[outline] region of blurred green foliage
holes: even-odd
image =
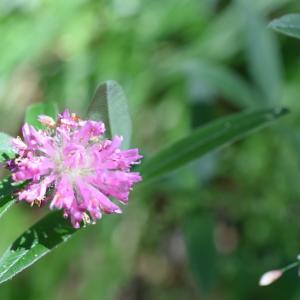
[[[269,23],[269,27],[276,31],[291,37],[298,38],[300,38],[300,14],[287,14],[273,20]]]
[[[267,28],[268,20],[286,13],[300,10],[300,2],[293,0],[237,0],[233,1],[209,0],[112,0],[108,1],[76,0],[0,0],[0,130],[16,136],[25,116],[25,109],[31,103],[45,101],[57,103],[61,109],[67,107],[82,114],[86,112],[96,86],[106,79],[117,80],[125,89],[133,119],[133,144],[141,148],[144,155],[148,156],[189,133],[192,129],[218,117],[247,108],[275,105],[285,105],[291,108],[292,114],[274,126],[220,152],[209,155],[157,182],[141,189],[137,187],[123,216],[106,216],[96,225],[79,232],[67,243],[31,268],[0,287],[0,299],[79,299],[173,299],[298,299],[300,294],[299,280],[296,273],[289,274],[269,288],[258,288],[259,275],[269,269],[279,267],[294,259],[300,248],[300,187],[299,183],[300,117],[300,68],[298,40],[278,35]],[[2,227],[0,245],[1,251],[31,224],[48,211],[19,204],[0,220]]]

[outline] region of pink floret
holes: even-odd
[[[119,206],[109,198],[114,197],[123,203],[127,203],[130,192],[135,184],[143,180],[138,172],[130,172],[132,165],[139,164],[142,157],[137,149],[121,150],[122,137],[116,136],[109,140],[104,138],[105,128],[104,123],[89,120],[83,121],[76,115],[66,110],[58,118],[56,122],[51,118],[43,115],[39,117],[39,121],[46,127],[42,130],[38,130],[27,124],[22,127],[23,141],[19,138],[14,139],[12,143],[15,150],[18,154],[17,158],[8,162],[8,166],[12,173],[13,180],[17,182],[28,181],[28,185],[18,193],[19,200],[40,205],[50,201],[50,209],[63,209],[65,217],[69,217],[74,228],[79,228],[82,223],[93,222],[101,218],[103,213],[110,214],[123,213]]]

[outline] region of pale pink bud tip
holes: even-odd
[[[55,126],[56,123],[55,122],[51,117],[44,115],[40,115],[38,118],[39,122],[46,126],[52,127]]]
[[[271,284],[281,277],[283,273],[283,272],[279,270],[274,270],[264,273],[260,279],[259,284],[261,286],[267,286]]]

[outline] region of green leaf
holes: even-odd
[[[288,14],[276,19],[269,23],[269,27],[276,31],[291,37],[300,38],[300,14]]]
[[[15,199],[13,193],[22,185],[18,184],[17,184],[12,181],[11,176],[0,181],[0,219],[6,211],[15,203]]]
[[[199,80],[204,83],[205,86],[212,87],[218,90],[218,92],[225,96],[227,100],[231,102],[239,107],[248,108],[261,104],[260,100],[260,95],[256,92],[254,88],[245,81],[237,74],[225,66],[219,65],[206,61],[193,60],[183,63],[180,67],[192,80],[196,81],[197,86]]]
[[[23,183],[21,184],[17,184],[12,181],[10,177],[1,180],[0,183],[0,219],[4,213],[14,204],[15,200],[13,194]],[[0,133],[0,163],[3,163],[9,159],[11,159],[15,157],[16,153],[13,151],[11,141],[12,137],[11,137],[4,133]]]
[[[214,232],[215,226],[213,218],[208,215],[189,215],[184,224],[184,236],[190,267],[197,283],[201,289],[206,293],[210,292],[216,282],[217,275],[216,266],[217,253],[214,240]]]
[[[16,201],[14,194],[16,191],[23,187],[28,183],[26,182],[16,183],[10,178],[12,177],[8,177],[0,181],[0,219],[7,211]]]
[[[260,110],[243,112],[219,119],[203,127],[201,127],[186,137],[163,150],[153,157],[147,160],[145,160],[141,166],[140,170],[145,180],[161,176],[180,167],[189,162],[221,147],[232,143],[257,130],[270,124],[278,118],[286,114],[288,110],[284,108],[278,109],[264,109]]]
[[[241,13],[245,23],[246,50],[248,58],[250,72],[251,72],[253,79],[256,83],[266,103],[262,103],[262,105],[277,105],[280,98],[281,98],[282,86],[282,74],[281,70],[282,68],[278,44],[272,32],[267,29],[267,22],[263,16],[258,13],[252,1],[239,0],[241,3]]]
[[[59,112],[59,110],[57,104],[53,102],[45,102],[41,103],[36,103],[31,105],[27,108],[25,118],[25,122],[29,123],[30,124],[36,128],[39,129],[44,128],[38,120],[38,116],[41,115],[47,115],[55,119],[56,119]]]
[[[98,87],[89,107],[88,112],[89,118],[96,120],[100,120],[104,122],[106,127],[106,133],[109,138],[113,137],[115,135],[119,135],[123,136],[124,140],[122,146],[123,149],[127,149],[130,145],[131,133],[131,120],[127,100],[124,92],[120,85],[116,82],[111,80],[103,83]]]
[[[4,133],[0,132],[0,163],[2,163],[8,160],[8,159],[12,159],[15,155],[15,153],[13,150],[11,142],[12,138],[12,137]]]
[[[51,213],[34,225],[19,237],[6,251],[0,259],[0,284],[10,279],[42,257],[49,253],[54,248],[68,240],[72,234],[76,231],[70,224],[69,220],[63,219],[61,211],[56,211]]]

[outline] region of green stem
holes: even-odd
[[[300,265],[300,261],[295,261],[297,262],[292,263],[289,265],[281,269],[282,272],[285,272],[296,267]]]

